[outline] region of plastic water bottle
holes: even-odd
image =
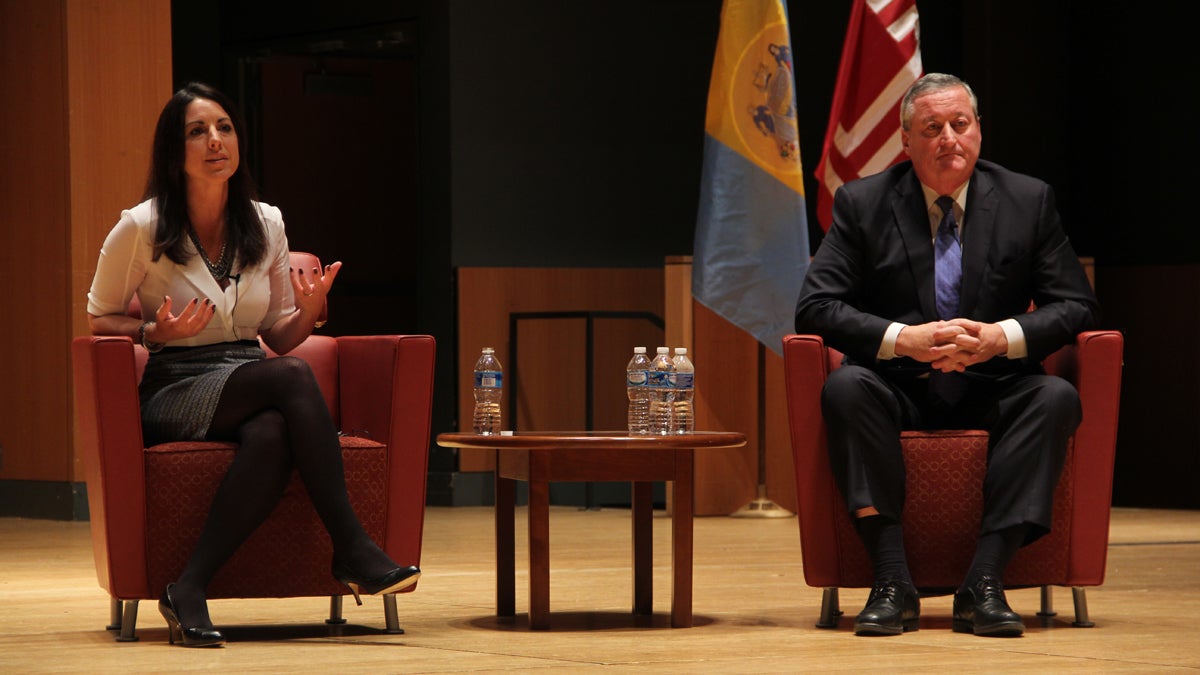
[[[651,364],[646,347],[635,347],[633,356],[627,365],[626,378],[628,398],[628,432],[632,435],[644,435],[650,433],[650,395],[648,383],[648,376]]]
[[[687,355],[687,348],[675,348],[675,355],[673,359],[673,389],[674,393],[672,431],[678,434],[686,434],[694,432],[694,365]]]
[[[650,434],[667,435],[672,433],[672,426],[674,394],[671,384],[671,376],[673,372],[673,367],[668,347],[658,347],[656,355],[652,361],[649,376],[650,401],[649,405],[650,421]]]
[[[493,348],[485,347],[474,367],[474,393],[475,405],[473,419],[473,428],[476,433],[482,435],[491,435],[499,433],[501,426],[501,402],[503,387],[502,367],[495,355]]]

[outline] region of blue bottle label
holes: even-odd
[[[492,371],[474,371],[474,386],[481,388],[502,388],[503,375],[502,372]]]
[[[627,386],[646,386],[648,379],[646,371],[638,370],[627,371]]]
[[[648,378],[647,383],[649,387],[670,387],[670,373],[666,371],[656,371],[649,371],[647,375]]]
[[[694,385],[694,373],[677,373],[679,372],[673,374],[674,381],[673,386],[680,389],[691,389]]]

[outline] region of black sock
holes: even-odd
[[[900,523],[880,515],[873,515],[857,519],[856,523],[858,532],[872,561],[875,582],[894,580],[913,585],[907,564],[904,546],[902,527]]]
[[[1023,543],[1030,527],[1026,523],[981,535],[977,547],[970,569],[963,583],[962,589],[970,588],[980,577],[990,576],[1002,581],[1004,572],[1009,562]]]

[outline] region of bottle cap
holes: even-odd
[[[494,353],[494,349],[490,347],[485,347],[482,349],[482,353],[489,354]]]
[[[639,354],[643,354],[647,352],[647,348],[645,347],[640,346],[634,348],[634,353]]]
[[[674,350],[676,355],[686,355],[687,353],[687,348],[682,347],[678,347]]]
[[[662,346],[658,347],[657,348],[657,353],[660,354],[669,354],[670,351],[668,347]]]

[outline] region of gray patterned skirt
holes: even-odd
[[[150,355],[139,390],[144,441],[148,446],[164,442],[204,440],[226,381],[235,368],[245,363],[265,359],[265,353],[256,339],[194,347],[169,347]]]

